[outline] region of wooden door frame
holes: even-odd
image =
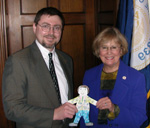
[[[7,42],[6,27],[6,22],[5,7],[5,0],[0,0],[0,87],[2,83],[1,80],[2,82],[2,72],[3,74],[4,64],[6,59],[8,55],[7,54]]]
[[[5,63],[5,59],[6,60],[8,56],[7,45],[7,33],[6,29],[7,31],[6,27],[7,29],[6,20],[6,13],[5,4],[5,0],[0,0],[0,127],[7,128],[12,128],[16,125],[14,123],[6,119],[4,112],[2,101],[2,76]]]
[[[6,24],[6,19],[5,4],[5,0],[0,0],[0,63],[1,61],[0,66],[0,74],[2,74],[4,66],[5,61],[8,56],[7,47],[7,39]]]

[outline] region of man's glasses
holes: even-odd
[[[104,52],[107,52],[109,50],[113,52],[117,51],[121,48],[118,46],[113,46],[109,47],[105,46],[100,46],[100,50]]]
[[[44,25],[36,24],[39,25],[42,29],[42,31],[47,32],[48,32],[52,29],[54,32],[55,33],[59,33],[61,31],[62,27],[58,25],[51,27],[53,26],[46,24],[42,24]]]

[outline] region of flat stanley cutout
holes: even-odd
[[[76,106],[78,110],[78,112],[77,112],[74,120],[73,123],[70,123],[69,126],[77,126],[81,117],[83,116],[84,121],[86,126],[93,126],[93,124],[94,123],[90,122],[89,117],[90,107],[90,103],[96,106],[97,101],[88,96],[89,90],[88,86],[84,85],[80,85],[78,88],[78,94],[80,95],[68,101],[69,103],[74,104],[76,103]]]

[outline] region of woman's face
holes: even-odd
[[[104,65],[104,71],[107,72],[113,72],[117,70],[118,70],[119,66],[120,60],[119,60],[122,55],[122,50],[120,46],[121,45],[117,43],[112,40],[108,42],[101,45],[100,48],[100,52],[99,56]]]

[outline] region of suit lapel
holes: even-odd
[[[59,104],[58,99],[57,101],[55,97],[57,97],[56,91],[54,87],[52,79],[48,69],[42,56],[40,51],[37,46],[36,43],[33,43],[31,50],[32,48],[32,55],[34,55],[30,57],[34,57],[31,59],[33,60],[35,64],[34,65],[35,70],[34,71],[36,72],[39,82],[45,91],[45,93],[50,100],[51,101],[49,102],[54,104],[54,106],[59,106]]]
[[[122,61],[120,61],[120,64],[117,77],[115,85],[113,91],[112,96],[110,97],[113,103],[118,104],[119,104],[126,95],[127,91],[128,93],[127,79],[128,75],[127,72],[127,68],[126,70]]]

